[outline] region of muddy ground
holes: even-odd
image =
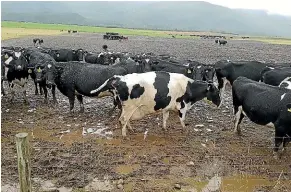
[[[211,178],[217,181],[213,190],[230,191],[291,191],[291,150],[290,146],[280,160],[275,160],[272,156],[274,129],[253,124],[246,117],[241,124],[243,136],[237,136],[233,134],[233,127],[230,89],[228,86],[226,104],[220,109],[201,101],[196,103],[186,116],[188,133],[182,131],[177,113],[170,113],[168,132],[164,134],[161,128],[162,120],[161,114],[152,115],[138,121],[132,122],[135,131],[128,134],[128,140],[122,140],[117,116],[120,110],[116,109],[112,116],[107,115],[113,106],[110,97],[99,99],[85,98],[85,113],[79,114],[77,101],[74,114],[68,113],[69,109],[68,99],[57,90],[58,105],[44,104],[42,95],[34,95],[34,87],[30,79],[28,96],[30,104],[24,106],[22,96],[19,91],[13,104],[8,103],[8,95],[1,98],[1,145],[2,191],[15,191],[18,180],[17,171],[17,160],[15,144],[15,134],[22,132],[28,132],[30,137],[32,166],[32,180],[34,191],[41,191],[58,188],[59,191],[128,191],[174,191],[175,185],[183,191],[208,191],[206,186]],[[168,53],[184,59],[191,58],[204,63],[212,64],[220,59],[247,60],[256,60],[268,62],[291,62],[291,46],[283,45],[274,45],[251,41],[231,41],[225,46],[219,46],[212,40],[174,39],[143,37],[129,37],[129,41],[121,41],[103,40],[101,35],[91,34],[67,34],[69,35],[43,37],[44,41],[43,46],[58,48],[83,48],[89,51],[101,51],[102,44],[107,44],[110,50],[115,51]],[[2,41],[2,46],[32,46],[32,36],[18,39]],[[148,128],[148,135],[144,140],[144,132]]]

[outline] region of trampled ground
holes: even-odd
[[[239,137],[233,134],[232,103],[230,88],[228,88],[226,104],[220,109],[201,101],[196,104],[189,112],[186,117],[189,133],[183,132],[177,114],[171,112],[168,133],[164,134],[161,128],[162,118],[160,114],[150,116],[132,123],[135,131],[128,134],[129,140],[122,140],[117,116],[119,111],[115,111],[112,117],[107,114],[113,106],[111,98],[85,98],[85,114],[78,114],[79,106],[75,107],[76,111],[73,115],[69,114],[69,100],[57,91],[57,97],[59,102],[57,106],[44,104],[42,95],[34,95],[34,87],[30,79],[29,106],[25,106],[20,91],[13,105],[8,102],[8,96],[2,97],[1,122],[2,187],[13,189],[18,180],[17,174],[16,151],[14,138],[15,134],[24,131],[29,133],[32,150],[32,175],[35,191],[41,191],[48,188],[56,188],[60,190],[89,191],[121,191],[118,187],[122,188],[126,191],[174,191],[175,184],[179,184],[182,191],[207,191],[205,187],[211,178],[219,183],[214,186],[219,186],[221,191],[291,191],[291,146],[280,160],[275,160],[272,156],[274,129],[256,125],[245,119],[241,124],[243,136]],[[212,40],[159,38],[130,36],[128,41],[117,41],[103,40],[100,34],[75,34],[43,37],[45,47],[64,48],[81,48],[91,51],[101,51],[102,44],[107,44],[111,51],[129,51],[134,53],[151,52],[161,54],[166,53],[174,55],[180,58],[191,58],[204,63],[212,64],[220,59],[245,60],[255,60],[269,62],[291,62],[291,46],[285,45],[274,45],[251,41],[231,41],[225,46],[219,46]],[[2,46],[33,46],[32,37],[2,41]],[[147,137],[144,141],[144,131],[149,129]],[[122,184],[118,186],[118,180]]]

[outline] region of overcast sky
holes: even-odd
[[[291,0],[203,0],[214,4],[216,4],[224,6],[231,8],[237,8],[256,9],[262,9],[267,11],[271,13],[281,14],[283,15],[287,15],[291,16]]]

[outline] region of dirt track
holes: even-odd
[[[228,87],[226,104],[220,110],[200,100],[188,113],[186,117],[189,133],[183,132],[177,114],[171,112],[168,133],[164,134],[161,129],[162,120],[161,115],[154,115],[132,123],[136,131],[128,134],[129,140],[122,140],[117,118],[118,110],[109,118],[108,113],[113,106],[111,98],[95,99],[85,98],[85,114],[78,114],[79,106],[75,106],[76,112],[72,115],[68,113],[69,107],[68,99],[57,92],[59,104],[55,106],[43,103],[43,96],[34,95],[34,88],[30,80],[29,106],[24,106],[22,96],[20,92],[12,106],[8,101],[8,96],[2,97],[1,151],[2,159],[2,186],[7,184],[12,185],[17,182],[17,173],[16,152],[14,138],[16,133],[25,131],[30,133],[32,148],[32,170],[33,184],[36,191],[41,191],[40,181],[51,180],[58,187],[89,189],[89,184],[93,187],[92,191],[98,191],[98,187],[112,191],[118,191],[116,185],[111,183],[123,178],[125,191],[172,191],[175,183],[179,183],[184,191],[199,191],[216,175],[222,177],[222,183],[220,187],[221,191],[252,191],[260,189],[264,191],[291,191],[291,146],[279,161],[273,159],[272,152],[274,129],[256,125],[245,119],[241,124],[243,136],[239,137],[233,134],[232,130],[233,126],[230,89]],[[129,41],[104,41],[100,35],[92,34],[73,34],[69,35],[44,37],[44,47],[65,48],[83,48],[89,51],[100,51],[103,44],[107,44],[111,51],[129,51],[135,53],[148,52],[161,53],[168,53],[184,59],[191,58],[204,63],[212,64],[220,59],[247,60],[256,60],[268,62],[291,62],[291,46],[266,44],[258,42],[247,41],[231,41],[225,46],[219,46],[212,40],[171,39],[142,37],[129,37]],[[32,46],[32,37],[3,41],[1,46]],[[95,134],[82,135],[83,130],[103,129],[107,132],[106,137]],[[143,139],[145,129],[149,129],[147,139]],[[69,129],[70,133],[59,133]],[[203,127],[196,126],[203,123]],[[109,131],[114,131],[112,136]],[[280,183],[276,185],[278,178]]]

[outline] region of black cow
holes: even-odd
[[[77,30],[73,30],[72,33],[77,33]]]
[[[277,156],[278,149],[282,142],[283,144],[283,149],[285,148],[287,143],[291,140],[291,91],[287,89],[268,85],[261,82],[257,82],[249,79],[245,77],[238,77],[233,83],[232,91],[233,99],[233,103],[235,118],[235,132],[240,134],[240,124],[245,115],[253,122],[260,125],[268,125],[273,124],[275,127],[275,142],[274,153],[276,158]]]
[[[26,52],[26,57],[29,63],[29,67],[33,70],[30,71],[31,76],[34,81],[36,89],[35,90],[35,94],[38,95],[37,84],[39,84],[41,95],[42,93],[42,89],[44,92],[45,100],[46,104],[48,102],[47,95],[47,88],[52,89],[53,101],[54,103],[58,103],[57,102],[55,94],[55,88],[56,86],[54,81],[55,67],[55,61],[50,55],[36,51],[32,51],[30,52]]]
[[[13,102],[15,94],[15,86],[17,85],[21,87],[22,89],[23,94],[25,103],[28,104],[28,100],[26,94],[28,76],[29,76],[27,67],[28,63],[22,52],[13,52],[12,56],[9,56],[9,58],[5,60],[3,64],[8,68],[6,76],[6,78],[8,82],[8,86],[10,90],[11,94],[11,98],[10,101]]]
[[[284,67],[282,68],[275,68],[269,71],[264,73],[261,78],[262,82],[266,83],[267,84],[275,86],[279,86],[279,85],[285,78],[290,77],[291,77],[291,67]]]
[[[105,66],[85,63],[75,62],[59,63],[56,65],[57,71],[57,75],[55,76],[55,80],[57,87],[60,91],[63,94],[69,98],[70,107],[70,111],[72,111],[74,107],[74,101],[76,96],[80,104],[80,112],[84,112],[83,96],[87,96],[92,97],[97,96],[94,94],[90,94],[90,91],[97,88],[109,78],[115,75],[124,75],[128,73],[141,73],[146,71],[144,65],[129,59],[126,63],[122,63],[110,66]],[[118,103],[115,100],[114,105],[115,103],[114,109]]]
[[[67,49],[60,49],[58,50],[50,50],[49,53],[55,60],[55,61],[60,62],[77,61],[83,61],[84,54],[84,50],[82,49],[75,50]]]
[[[221,39],[218,41],[220,46],[222,43],[222,45],[226,45],[227,43],[227,41],[223,39]]]
[[[256,81],[260,81],[261,77],[261,72],[267,65],[267,64],[256,61],[237,61],[221,60],[214,64],[215,72],[218,82],[218,88],[220,91],[220,95],[221,93],[222,100],[221,104],[223,103],[225,87],[227,83],[230,83],[230,86],[239,76],[243,76]]]
[[[153,71],[163,71],[167,72],[184,74],[186,76],[190,78],[193,78],[194,70],[194,66],[190,63],[186,63],[185,65],[181,65],[163,60],[157,59],[149,59],[148,63],[150,64],[152,72]]]

